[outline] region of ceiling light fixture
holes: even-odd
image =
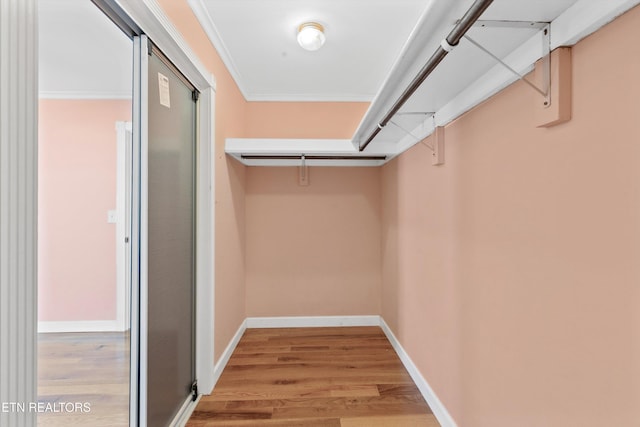
[[[320,49],[325,42],[324,28],[321,24],[314,22],[308,22],[300,25],[298,29],[297,41],[302,48],[309,51],[314,51]]]

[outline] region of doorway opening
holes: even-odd
[[[131,144],[133,53],[133,42],[92,3],[69,0],[39,0],[39,99],[38,198],[38,400],[44,409],[38,413],[38,426],[69,424],[100,426],[129,426],[130,356],[130,265],[127,261],[130,218]]]
[[[199,65],[179,34],[164,25],[167,18],[135,1],[124,11],[115,1],[39,0],[41,48],[40,150],[39,286],[40,376],[39,399],[42,404],[71,403],[76,410],[39,414],[38,425],[76,424],[87,425],[149,425],[187,418],[197,394],[210,392],[216,379],[213,367],[213,114],[215,83],[211,75]],[[174,285],[158,290],[157,284],[170,281],[160,270],[180,260],[168,273],[181,272],[181,294],[168,298],[165,291],[174,292]],[[150,27],[171,53],[171,60],[141,30]],[[108,42],[93,37],[116,34],[124,48],[110,50]],[[125,114],[112,115],[108,111],[94,112],[108,103],[119,103]],[[161,381],[169,368],[178,374],[179,391],[172,382]],[[125,91],[108,84],[118,74],[127,84]],[[107,225],[111,248],[108,252],[99,243]],[[109,135],[110,152],[93,145]],[[182,246],[175,252],[176,241],[165,238],[178,230]],[[164,313],[171,310],[183,316],[168,322]],[[100,25],[81,13],[82,7],[101,21]],[[112,175],[97,182],[92,181],[108,168]],[[157,363],[168,356],[176,363],[164,367]],[[108,286],[92,287],[109,275]],[[68,274],[61,280],[51,273],[60,270]],[[92,119],[109,120],[109,129],[98,123]],[[91,69],[90,64],[113,70],[104,74],[104,70]],[[180,337],[178,345],[163,346],[176,337]],[[90,227],[85,224],[88,217],[95,218]],[[54,10],[48,22],[47,7]],[[107,368],[106,360],[118,362]],[[54,41],[62,33],[67,39]],[[116,56],[127,51],[127,59]]]

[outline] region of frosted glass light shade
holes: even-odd
[[[314,51],[320,49],[324,44],[326,39],[324,33],[324,29],[322,25],[314,22],[308,22],[310,23],[305,23],[299,26],[297,40],[300,46],[304,49],[310,51]]]

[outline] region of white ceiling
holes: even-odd
[[[420,67],[451,28],[473,2],[468,0],[187,0],[225,62],[247,100],[289,101],[370,101],[376,98],[391,98],[395,89],[402,88],[402,79],[393,70],[407,60]],[[131,95],[132,42],[88,0],[39,0],[40,34],[40,94],[46,97],[127,98]],[[494,61],[465,42],[444,62],[420,89],[427,96],[414,97],[402,111],[436,111],[493,65]],[[584,4],[583,10],[597,9],[603,0],[495,0],[481,19],[537,21],[552,21],[573,5]],[[532,35],[530,30],[471,29],[470,34],[502,58]],[[318,52],[307,52],[296,44],[297,25],[311,20],[318,21],[326,28],[327,43]],[[405,67],[405,75],[415,75],[417,70]],[[616,3],[637,3],[630,0],[610,0]],[[378,113],[372,109],[367,115],[373,120]]]
[[[89,0],[38,0],[39,18],[39,89],[41,97],[66,98],[130,98],[132,91],[132,41],[120,30]]]
[[[189,0],[192,8],[248,100],[293,101],[371,101],[381,86],[422,13],[432,0]],[[308,20],[318,22],[325,27],[326,43],[320,50],[313,52],[304,51],[296,42],[297,27]]]

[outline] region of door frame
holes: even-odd
[[[133,22],[144,33],[140,38],[145,47],[134,43],[134,57],[142,58],[141,53],[146,50],[147,35],[153,42],[199,91],[197,134],[197,193],[196,232],[198,237],[196,245],[196,374],[199,394],[210,394],[215,383],[214,368],[214,322],[215,256],[214,252],[215,228],[215,134],[214,111],[216,86],[214,76],[205,68],[155,0],[102,0],[103,5],[111,3],[112,7],[124,13],[120,18],[127,22]],[[132,315],[131,340],[131,378],[144,378],[146,349],[142,345],[138,321],[140,317],[146,315],[146,307],[139,307],[140,291],[146,290],[145,260],[134,256],[132,262],[132,283],[140,282],[140,288],[132,285],[131,302]],[[133,118],[134,170],[138,164],[143,170],[134,171],[134,178],[137,173],[145,174],[143,159],[138,157],[141,142],[145,140],[141,136],[139,125],[146,117],[146,112],[141,107],[140,99],[146,99],[146,88],[140,82],[141,70],[134,60],[134,103]],[[131,393],[130,418],[133,422],[146,418],[144,413],[138,413],[137,402],[143,402],[146,396],[141,396],[132,381]],[[139,236],[147,224],[134,218],[132,222],[131,249],[133,254],[147,243],[143,241],[136,242],[135,236]],[[141,212],[140,220],[144,220],[146,194],[140,193],[134,182],[132,210]],[[195,404],[184,408],[182,415],[187,419]],[[141,367],[136,364],[138,360],[142,361]]]
[[[131,223],[131,192],[133,141],[132,122],[117,121],[115,125],[117,138],[116,175],[116,264],[117,314],[116,319],[118,330],[125,331],[130,330],[131,302],[131,253],[130,249]]]

